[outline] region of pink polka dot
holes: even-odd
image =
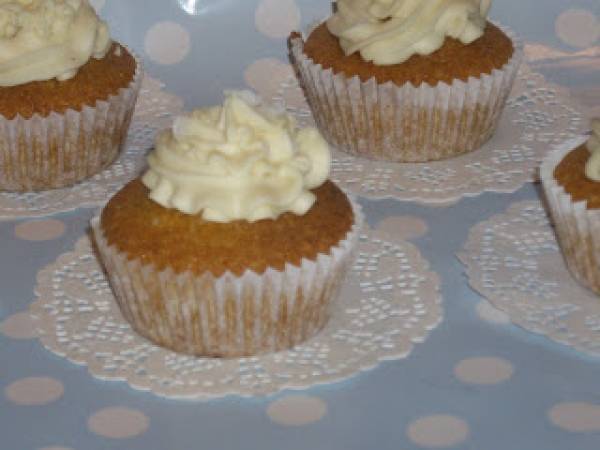
[[[457,417],[449,415],[431,415],[416,420],[410,424],[407,430],[408,437],[417,445],[429,448],[438,448],[453,447],[464,442],[467,438],[469,434],[469,426],[465,421]]]
[[[581,9],[569,9],[558,16],[555,25],[556,34],[562,41],[576,48],[585,48],[594,45],[600,37],[600,22],[593,12]]]
[[[281,425],[294,426],[300,426],[307,425],[311,423],[319,421],[327,413],[327,406],[325,402],[319,398],[300,395],[294,395],[281,398],[270,404],[267,410],[267,414],[272,421]]]
[[[294,0],[262,0],[256,10],[255,17],[256,28],[262,33],[268,37],[276,39],[287,38],[291,31],[298,30],[300,25],[301,18],[299,9]]]
[[[502,358],[492,357],[480,357],[476,358],[471,358],[460,361],[454,368],[454,373],[457,378],[465,383],[483,385],[491,385],[501,383],[511,378],[514,372],[514,367],[510,362]]]
[[[272,99],[277,93],[281,84],[293,75],[293,70],[290,65],[276,58],[265,58],[253,62],[244,72],[245,83],[258,93],[263,99],[268,100]]]
[[[187,56],[191,47],[191,38],[189,32],[181,25],[177,23],[168,21],[155,23],[147,32],[144,41],[145,52],[154,62],[165,65],[171,65],[176,64],[184,60]]]
[[[114,439],[124,439],[134,437],[144,433],[149,428],[149,420],[147,416],[141,412],[137,410],[124,407],[110,407],[98,411],[88,418],[88,428],[97,435]]]
[[[404,239],[405,240],[417,238],[427,233],[429,228],[425,221],[417,217],[406,215],[401,216],[396,216],[387,218],[380,222],[377,227],[378,230],[383,231],[400,239]]]
[[[0,332],[6,336],[13,339],[32,339],[38,336],[29,313],[27,312],[21,312],[10,316],[0,323]]]
[[[27,406],[32,406],[43,405],[51,403],[62,397],[64,391],[64,387],[62,383],[56,379],[45,377],[30,377],[17,380],[5,388],[5,395],[10,401],[18,405]]]
[[[16,237],[24,240],[33,241],[43,241],[52,240],[61,237],[65,232],[65,224],[61,221],[53,219],[47,219],[43,220],[35,220],[19,223],[21,224],[16,225],[14,230]]]
[[[582,402],[566,402],[555,405],[547,414],[551,422],[556,426],[562,429],[573,432],[600,432],[600,405]]]

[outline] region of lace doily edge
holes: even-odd
[[[482,279],[483,272],[479,263],[471,257],[476,254],[476,247],[480,239],[475,239],[476,236],[480,236],[489,225],[494,217],[508,215],[512,212],[520,210],[526,207],[539,206],[544,206],[540,200],[523,200],[511,204],[506,210],[492,216],[486,220],[475,225],[469,232],[464,246],[462,250],[456,253],[457,258],[464,268],[464,274],[470,288],[484,300],[489,301],[493,307],[507,314],[511,324],[517,326],[526,332],[535,334],[563,346],[594,357],[600,357],[600,349],[597,350],[591,349],[582,342],[575,342],[564,337],[564,334],[559,332],[550,332],[546,329],[539,327],[534,327],[529,323],[512,314],[496,302],[490,299],[490,297]],[[568,271],[566,265],[563,270]],[[580,306],[575,305],[580,309]]]
[[[36,299],[29,305],[29,312],[36,330],[39,341],[46,350],[78,366],[86,367],[88,373],[94,378],[111,382],[124,382],[132,388],[144,392],[150,392],[158,396],[177,400],[208,401],[231,397],[251,398],[266,397],[288,390],[297,391],[348,381],[374,369],[382,363],[406,358],[413,350],[416,344],[423,343],[434,329],[443,322],[444,317],[443,300],[439,275],[431,269],[430,263],[425,259],[415,245],[406,241],[402,241],[406,251],[410,252],[412,257],[416,257],[422,266],[422,272],[425,276],[428,291],[434,293],[435,297],[432,303],[433,310],[428,310],[427,320],[423,319],[421,336],[412,338],[400,349],[396,352],[390,352],[379,357],[375,360],[341,372],[333,377],[311,380],[310,385],[293,382],[285,382],[252,392],[246,392],[225,387],[220,390],[216,390],[211,386],[212,392],[208,391],[185,393],[185,389],[180,393],[175,393],[171,390],[158,389],[143,382],[137,381],[135,374],[108,376],[95,368],[100,366],[76,353],[64,352],[52,336],[47,335],[39,323],[41,319],[37,311],[44,307],[45,300],[38,287],[48,280],[52,279],[53,272],[70,260],[72,255],[89,244],[89,235],[80,237],[73,249],[58,256],[58,258],[39,271],[36,278],[36,286],[34,292]],[[368,230],[363,228],[363,235]]]

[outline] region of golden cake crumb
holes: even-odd
[[[442,82],[450,83],[456,79],[465,81],[470,77],[478,77],[484,74],[490,74],[493,69],[500,69],[508,62],[514,51],[512,41],[502,30],[488,22],[483,36],[467,45],[453,38],[447,38],[441,48],[430,55],[414,55],[405,62],[393,65],[379,66],[363,60],[358,52],[346,56],[339,44],[338,38],[329,32],[325,23],[321,24],[310,34],[305,43],[304,53],[316,63],[322,65],[324,69],[332,68],[334,73],[343,73],[348,77],[358,75],[362,82],[374,77],[379,84],[391,81],[400,86],[410,81],[415,87],[425,82],[432,85]],[[298,35],[292,34],[292,38]]]
[[[140,259],[143,264],[153,264],[159,271],[171,267],[177,274],[188,270],[198,275],[209,271],[217,277],[228,271],[240,276],[247,268],[261,274],[269,267],[281,270],[287,262],[298,266],[302,258],[313,259],[320,253],[327,253],[346,236],[354,222],[351,204],[345,194],[329,180],[313,191],[318,198],[311,209],[302,216],[286,212],[274,220],[268,219],[252,223],[242,220],[225,223],[205,221],[198,215],[187,215],[176,210],[163,207],[148,197],[148,189],[137,179],[128,184],[111,199],[101,214],[101,227],[109,245],[114,245],[131,259]]]
[[[63,113],[70,108],[80,112],[84,105],[93,106],[100,100],[106,100],[109,96],[117,93],[120,88],[126,88],[133,79],[136,67],[136,62],[133,56],[123,47],[115,42],[104,58],[99,60],[92,58],[78,70],[77,74],[73,78],[63,81],[54,79],[43,81],[37,81],[15,86],[5,87],[0,87],[0,114],[10,120],[19,114],[25,118],[29,118],[36,114],[47,116],[52,112]]]
[[[588,209],[596,209],[600,208],[600,182],[591,180],[585,176],[585,166],[590,156],[590,153],[585,144],[583,144],[567,154],[554,170],[554,177],[559,185],[563,187],[567,193],[571,195],[573,201],[576,202],[586,200]]]

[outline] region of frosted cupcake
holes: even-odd
[[[290,35],[291,58],[318,126],[328,141],[339,149],[362,157],[402,162],[414,162],[444,159],[477,149],[493,135],[522,58],[522,49],[498,27],[486,20],[490,0],[337,0],[337,11],[325,22],[316,27],[305,40],[297,32]]]
[[[123,145],[134,107],[141,80],[140,64],[125,47],[111,40],[106,23],[99,19],[87,0],[1,0],[0,5],[0,189],[11,191],[33,191],[67,186],[94,175],[114,161]]]
[[[197,355],[231,357],[282,350],[298,344],[316,334],[325,324],[345,273],[357,235],[360,213],[341,190],[327,179],[330,163],[328,145],[315,128],[298,129],[290,116],[263,104],[250,92],[228,92],[223,105],[196,111],[176,119],[172,128],[157,135],[155,150],[148,157],[149,170],[142,178],[132,181],[113,197],[92,224],[95,239],[122,313],[138,333],[158,344],[176,351]]]
[[[542,163],[540,175],[559,242],[567,264],[573,276],[583,284],[600,295],[600,119],[593,119],[592,124],[592,135],[586,142],[578,141],[569,143],[551,153]]]

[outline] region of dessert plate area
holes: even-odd
[[[507,314],[510,321],[532,332],[547,336],[555,341],[596,357],[600,354],[600,304],[596,295],[591,291],[580,285],[570,273],[562,257],[557,240],[544,207],[537,201],[524,201],[511,205],[505,213],[496,215],[474,227],[471,231],[464,249],[458,256],[465,266],[469,283],[497,308]]]
[[[192,357],[175,353],[153,345],[137,335],[123,318],[88,236],[78,240],[73,251],[62,255],[38,274],[36,290],[38,299],[31,307],[31,316],[40,339],[45,347],[75,363],[85,365],[91,374],[106,380],[125,380],[134,388],[173,398],[210,399],[234,394],[244,396],[261,396],[278,392],[286,388],[303,389],[320,384],[339,381],[375,367],[382,361],[407,358],[416,343],[424,342],[428,333],[441,322],[443,314],[437,275],[429,270],[428,264],[412,244],[381,232],[364,229],[360,236],[354,266],[348,276],[326,326],[317,336],[292,350],[246,358],[221,359]]]
[[[142,59],[146,73],[125,154],[105,172],[75,188],[32,194],[0,194],[0,428],[4,450],[161,450],[216,449],[413,450],[434,449],[597,450],[600,446],[600,300],[573,281],[563,261],[537,185],[537,165],[547,151],[587,129],[590,115],[600,116],[600,13],[595,0],[558,1],[494,1],[490,17],[510,27],[524,42],[525,59],[496,136],[480,150],[450,161],[403,165],[361,160],[335,151],[332,178],[355,196],[366,216],[356,260],[347,277],[331,321],[318,336],[292,351],[241,359],[194,358],[165,351],[137,336],[122,318],[91,245],[89,222],[114,191],[142,170],[155,133],[181,111],[221,102],[224,89],[254,89],[265,98],[283,102],[302,124],[312,120],[287,59],[286,36],[330,12],[329,2],[316,0],[96,0],[91,2],[110,25],[115,38],[131,47]]]
[[[547,152],[555,146],[582,133],[586,126],[581,113],[564,89],[550,83],[540,75],[535,73],[525,64],[521,68],[495,134],[478,150],[447,160],[422,163],[392,163],[355,158],[340,152],[336,153],[332,174],[333,179],[356,194],[371,198],[391,198],[422,203],[451,204],[463,198],[476,196],[484,192],[510,193],[537,179],[537,168]]]

